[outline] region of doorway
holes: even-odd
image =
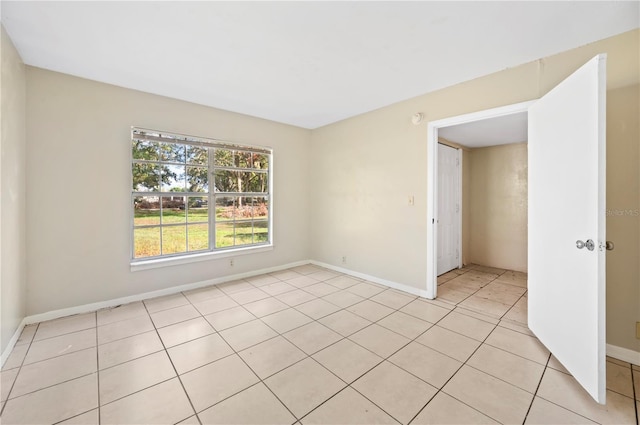
[[[428,253],[427,260],[427,298],[435,299],[437,292],[437,281],[439,262],[440,232],[444,231],[434,217],[440,217],[439,203],[441,186],[439,181],[440,171],[439,145],[440,133],[446,129],[458,126],[462,129],[464,124],[476,123],[481,127],[475,127],[481,131],[482,122],[487,123],[491,120],[503,117],[512,117],[518,114],[526,114],[529,107],[535,102],[531,101],[502,107],[430,122],[428,126],[428,138],[427,142],[428,158],[427,209],[427,215],[432,218],[428,226],[429,230],[427,236]],[[457,267],[461,267],[463,253],[459,251],[459,262]],[[460,181],[457,187],[462,187]],[[463,248],[461,240],[459,247]]]
[[[429,216],[427,268],[427,294],[435,298],[437,291],[435,262],[437,242],[437,175],[438,153],[435,147],[441,129],[455,125],[526,112],[528,116],[528,258],[528,327],[597,402],[604,404],[606,400],[605,272],[606,228],[606,54],[600,54],[593,58],[537,100],[429,123],[427,148],[428,152],[427,211]]]

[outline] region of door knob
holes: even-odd
[[[595,243],[590,239],[589,239],[585,242],[578,240],[576,242],[576,247],[579,249],[583,249],[585,246],[589,251],[593,251],[595,248]]]

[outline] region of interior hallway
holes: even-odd
[[[2,424],[68,423],[83,424],[168,423],[304,423],[549,423],[636,423],[640,384],[640,368],[614,359],[607,361],[607,407],[596,404],[526,328],[526,274],[472,265],[439,277],[439,300],[429,301],[310,264],[292,269],[28,326],[2,369]]]

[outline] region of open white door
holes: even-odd
[[[606,55],[599,55],[591,60],[531,106],[529,110],[528,160],[529,166],[528,193],[528,303],[529,327],[539,339],[558,359],[597,402],[604,404],[606,395],[605,363],[605,157]]]

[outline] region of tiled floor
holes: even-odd
[[[267,275],[28,326],[2,370],[2,423],[133,424],[178,423],[189,424],[268,423],[272,424],[469,423],[594,423],[619,424],[636,423],[640,400],[640,368],[609,358],[607,406],[598,406],[526,328],[526,275],[474,265],[439,277],[439,301],[429,301],[314,266],[308,265]]]

